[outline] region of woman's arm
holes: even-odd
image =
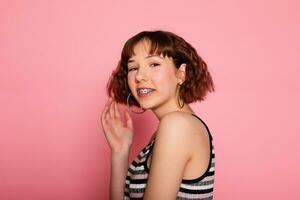
[[[192,154],[190,146],[193,142],[193,130],[189,119],[186,114],[178,112],[173,112],[168,114],[162,118],[159,125],[154,147],[152,151],[152,157],[150,165],[151,169],[148,176],[147,184],[144,195],[144,200],[172,200],[176,199],[184,173],[184,169]]]
[[[124,196],[124,193],[125,181],[128,168],[129,151],[122,153],[112,153],[111,158],[111,170],[110,189],[110,200],[123,200]]]
[[[125,123],[121,118],[119,109],[117,103],[114,99],[110,98],[106,104],[101,116],[101,121],[104,133],[108,143],[111,149],[111,170],[110,193],[110,200],[123,200],[126,175],[128,168],[128,159],[131,146],[133,138],[133,128],[132,119],[130,115],[128,110],[124,110]]]

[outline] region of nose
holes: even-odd
[[[149,77],[147,70],[145,68],[139,67],[136,74],[135,79],[137,82],[141,82],[142,80],[146,81],[144,80],[148,80],[148,75]]]

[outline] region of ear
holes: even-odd
[[[180,85],[185,81],[186,77],[186,65],[184,62],[183,65],[182,63],[176,73],[176,76],[178,80],[178,82]]]

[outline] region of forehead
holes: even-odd
[[[165,59],[165,58],[162,53],[158,54],[157,50],[153,50],[155,51],[151,52],[151,42],[148,40],[143,39],[133,46],[131,55],[129,55],[128,63],[134,62],[136,59],[136,58],[140,57],[144,59],[152,58],[152,57],[161,59]]]
[[[151,46],[151,42],[147,40],[143,39],[142,40],[138,42],[133,46],[131,55],[128,56],[132,57],[136,57],[134,56],[141,54],[145,55],[149,55],[150,54]]]

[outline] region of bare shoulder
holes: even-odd
[[[184,145],[194,145],[198,146],[199,145],[203,146],[205,142],[206,147],[209,141],[209,135],[208,130],[205,124],[195,116],[194,117],[191,113],[179,112],[181,111],[177,111],[166,114],[161,120],[158,129],[158,134],[163,135],[170,138],[178,138],[187,144]]]
[[[178,138],[182,139],[182,142],[186,142],[190,144],[196,142],[200,140],[207,140],[208,132],[203,122],[198,119],[190,113],[187,113],[178,111],[174,111],[165,115],[160,121],[158,128],[157,135],[158,136],[162,137],[163,134],[167,137],[172,138]]]
[[[183,128],[187,131],[190,130],[189,132],[199,132],[199,131],[203,132],[207,132],[207,130],[204,123],[200,120],[198,119],[190,113],[187,113],[178,111],[174,111],[167,114],[162,118],[159,124],[159,128],[164,127],[164,128],[167,127],[172,129]]]
[[[158,129],[158,132],[162,130],[162,129],[167,130],[174,131],[174,135],[175,134],[181,131],[178,130],[189,128],[188,123],[191,116],[189,116],[190,114],[182,112],[176,111],[168,113],[164,116],[163,117],[160,121]]]
[[[187,123],[192,118],[194,117],[189,113],[187,113],[178,111],[175,111],[168,113],[164,116],[163,117],[160,122],[160,124],[168,124],[168,122],[179,122],[175,124],[175,127],[178,123],[179,126],[183,124],[183,123]]]

